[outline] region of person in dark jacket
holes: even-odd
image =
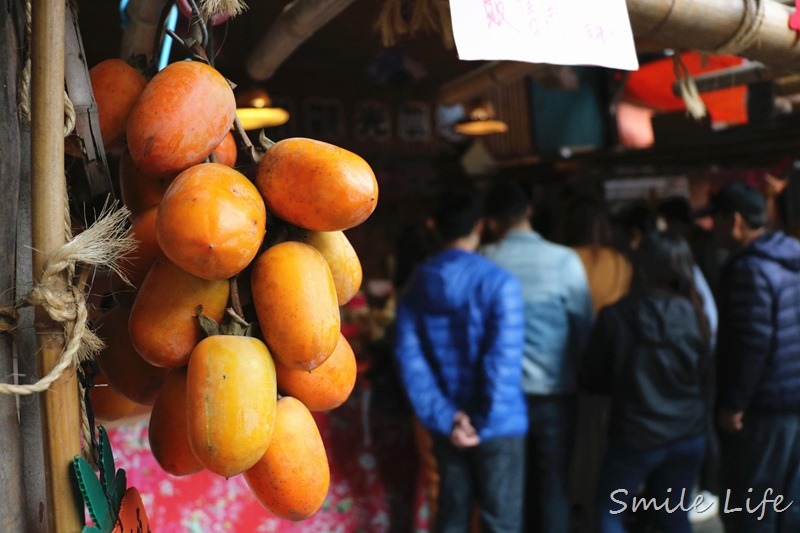
[[[691,490],[704,458],[707,409],[703,383],[710,362],[709,331],[693,282],[691,251],[685,241],[675,234],[652,232],[644,237],[633,255],[634,274],[631,292],[615,304],[601,310],[593,327],[580,374],[582,386],[591,392],[610,395],[609,443],[601,471],[597,495],[597,514],[601,533],[624,532],[624,519],[628,512],[641,511],[656,504],[661,507],[656,518],[666,533],[687,533],[691,531],[686,512],[692,503]],[[642,484],[646,484],[648,506],[643,508],[636,504]]]
[[[522,388],[523,304],[520,284],[516,278],[476,252],[482,228],[481,205],[477,198],[465,193],[449,193],[444,196],[432,219],[434,228],[445,244],[444,249],[420,264],[410,278],[397,303],[395,357],[400,378],[416,416],[431,435],[440,481],[435,531],[461,533],[470,530],[473,500],[477,501],[482,532],[518,533],[521,529],[525,462],[525,437],[528,425],[525,401]]]
[[[723,521],[728,532],[800,532],[800,242],[781,232],[767,229],[767,208],[763,195],[755,189],[741,183],[733,183],[724,187],[712,198],[705,212],[713,215],[715,237],[732,252],[721,272],[718,302],[720,316],[717,351],[717,421],[720,431],[722,483],[726,489]],[[782,504],[767,503],[764,510],[748,511],[766,499],[775,499],[779,494],[783,500]]]

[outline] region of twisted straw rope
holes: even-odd
[[[18,106],[24,119],[29,123],[31,119],[30,94],[31,74],[30,44],[32,32],[31,0],[26,0],[25,5],[25,38],[28,45],[26,48],[25,59],[18,94]],[[64,115],[65,119],[64,128],[64,137],[69,136],[75,128],[76,118],[74,106],[66,90],[64,92]]]
[[[103,348],[103,343],[88,326],[88,313],[84,291],[85,277],[76,284],[73,280],[77,265],[111,268],[124,277],[117,267],[118,259],[135,248],[136,242],[132,236],[128,235],[126,222],[130,213],[127,208],[115,209],[113,207],[102,213],[95,223],[82,233],[71,239],[48,255],[41,279],[21,302],[12,308],[0,308],[0,317],[12,317],[11,323],[4,327],[4,331],[13,331],[16,308],[26,306],[41,306],[52,320],[60,324],[64,329],[65,345],[54,367],[43,377],[34,383],[22,385],[10,383],[0,383],[0,394],[28,395],[45,391],[69,369],[76,369],[82,362],[91,358]],[[85,402],[81,401],[81,412],[82,454],[93,465],[96,453],[92,448],[93,432],[85,406]],[[89,273],[85,269],[84,276]]]
[[[136,242],[133,237],[127,234],[126,220],[130,213],[125,207],[104,212],[93,225],[49,254],[40,282],[34,286],[22,302],[13,308],[0,308],[0,317],[13,317],[17,307],[30,306],[41,306],[52,320],[62,325],[65,332],[65,347],[57,363],[48,374],[33,384],[21,385],[0,383],[0,393],[8,394],[27,395],[45,391],[68,369],[88,359],[103,348],[103,343],[88,326],[88,314],[85,295],[82,286],[85,282],[74,283],[72,279],[78,264],[110,268],[122,275],[115,263],[135,246]],[[16,327],[13,322],[5,327],[5,331],[13,331]]]

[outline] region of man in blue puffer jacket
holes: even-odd
[[[522,496],[524,477],[524,440],[527,429],[527,414],[521,383],[521,368],[523,337],[523,306],[520,286],[516,278],[476,253],[481,233],[481,205],[477,198],[465,193],[451,193],[444,196],[432,219],[434,228],[445,245],[444,249],[418,266],[400,297],[397,306],[395,356],[400,378],[416,415],[432,436],[434,453],[440,478],[436,532],[462,533],[469,530],[473,499],[478,501],[482,531],[517,533],[521,530]]]
[[[717,350],[717,419],[721,434],[721,480],[725,489],[722,514],[728,532],[800,532],[800,242],[779,231],[768,231],[765,199],[758,191],[741,183],[732,183],[713,196],[705,211],[714,215],[714,234],[732,253],[721,274],[718,303],[720,317]],[[764,498],[773,500],[780,494],[784,501],[778,504],[768,502],[761,508],[757,508]]]

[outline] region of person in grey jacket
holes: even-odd
[[[570,518],[568,480],[576,420],[577,363],[593,320],[593,311],[585,270],[577,253],[570,248],[547,241],[531,227],[532,209],[524,190],[516,184],[502,183],[492,188],[486,196],[485,213],[490,233],[500,240],[485,246],[481,253],[519,278],[522,289],[525,317],[525,338],[523,364],[523,388],[527,398],[529,423],[526,483],[526,531],[565,533],[569,530]]]

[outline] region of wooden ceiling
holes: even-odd
[[[306,92],[313,87],[321,96],[327,92],[333,95],[345,93],[352,96],[377,96],[385,92],[401,93],[412,98],[434,97],[440,85],[479,66],[483,62],[459,61],[455,49],[446,49],[440,34],[423,32],[413,36],[403,36],[391,51],[382,45],[380,33],[374,28],[384,2],[373,0],[357,0],[329,23],[306,39],[278,69],[272,78],[262,83],[268,90],[286,93],[298,88]],[[248,10],[224,24],[214,27],[213,36],[217,50],[215,66],[230,79],[241,86],[257,83],[248,77],[244,65],[253,47],[273,23],[288,2],[276,0],[247,0]],[[108,57],[118,57],[122,33],[118,1],[80,0],[79,4],[79,20],[89,67]],[[416,76],[408,76],[408,70],[397,67],[399,57],[411,65]],[[380,69],[382,81],[376,80],[375,67]]]

